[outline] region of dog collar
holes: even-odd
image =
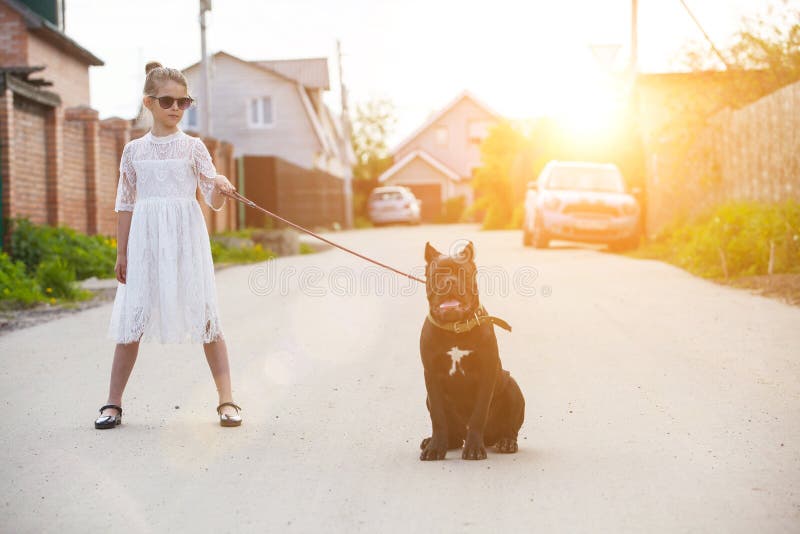
[[[472,317],[466,320],[462,321],[443,323],[436,321],[429,312],[427,319],[435,326],[442,329],[456,333],[464,333],[469,331],[483,323],[492,323],[510,332],[512,327],[504,320],[494,316],[490,316],[482,305],[474,312]]]

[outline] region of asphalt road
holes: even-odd
[[[464,237],[475,242],[486,309],[513,324],[513,334],[497,329],[502,361],[519,383],[528,402],[517,455],[490,453],[486,461],[467,462],[452,450],[443,462],[420,462],[418,444],[430,432],[417,338],[426,313],[425,289],[336,250],[220,270],[217,279],[222,318],[230,350],[236,399],[243,407],[244,426],[227,430],[216,425],[214,388],[200,345],[143,345],[125,397],[123,426],[110,431],[94,431],[92,422],[106,395],[113,343],[103,338],[112,307],[106,305],[0,337],[0,389],[2,396],[0,527],[1,532],[665,532],[796,532],[800,530],[800,309],[704,281],[663,263],[626,259],[591,248],[559,244],[547,251],[522,248],[520,232],[480,232],[473,226],[420,226],[337,233],[330,237],[403,269],[421,269],[425,240],[443,250]]]

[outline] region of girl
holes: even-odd
[[[187,81],[180,71],[152,62],[147,64],[143,104],[152,113],[153,125],[147,134],[126,144],[122,153],[115,209],[118,214],[118,250],[115,271],[119,281],[107,336],[117,342],[111,373],[108,399],[95,422],[95,429],[110,429],[120,424],[122,414],[121,401],[123,392],[137,357],[140,340],[157,340],[162,343],[201,342],[219,394],[218,413],[222,427],[241,425],[240,409],[232,400],[228,357],[217,306],[214,270],[206,224],[196,197],[198,185],[205,201],[215,211],[221,210],[226,199],[222,193],[236,190],[227,178],[217,174],[209,153],[202,140],[187,135],[177,127],[184,113],[194,102],[188,94]]]

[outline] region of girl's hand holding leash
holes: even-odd
[[[228,179],[228,178],[222,175],[217,175],[214,181],[215,185],[215,189],[222,194],[227,194],[231,193],[236,190],[235,188]]]

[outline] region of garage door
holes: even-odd
[[[437,184],[403,184],[411,190],[417,198],[422,201],[421,208],[421,219],[425,222],[438,222],[442,210],[441,191],[441,185]]]

